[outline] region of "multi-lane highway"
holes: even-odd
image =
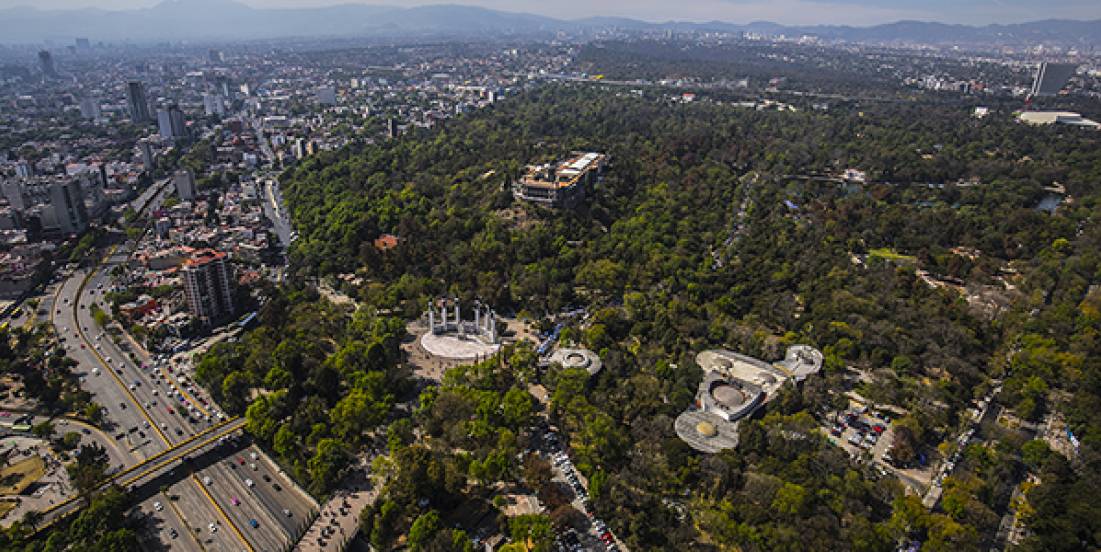
[[[128,268],[129,248],[123,246],[111,249],[95,268],[78,270],[56,286],[42,303],[72,359],[76,360],[84,386],[106,410],[105,431],[128,456],[112,455],[112,471],[117,472],[116,482],[134,490],[142,500],[140,509],[150,515],[149,531],[142,537],[151,545],[206,551],[282,550],[292,543],[317,503],[300,491],[261,450],[246,444],[223,443],[223,438],[240,431],[243,422],[226,416],[171,363],[149,354],[127,334],[97,325],[92,307],[95,303],[108,312],[103,296],[113,285],[112,274],[116,267]],[[168,189],[167,185],[155,199],[144,204],[148,210],[156,209]],[[73,503],[50,513],[55,517],[77,506]]]

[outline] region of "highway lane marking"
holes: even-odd
[[[103,359],[101,355],[94,348],[89,348],[95,357],[111,375],[135,405],[141,414],[161,438],[165,445],[172,449],[172,445],[156,423],[152,419],[119,377]],[[100,265],[92,269],[82,280],[77,292],[76,300],[73,304],[74,321],[77,325],[77,330],[82,339],[86,344],[90,344],[80,324],[78,306],[82,294],[89,280],[114,253],[119,246],[115,245],[111,249]],[[239,528],[226,517],[226,521],[234,530],[252,552],[253,548],[245,540]],[[51,508],[47,513],[57,508]]]
[[[94,347],[85,334],[79,319],[78,306],[86,286],[91,277],[99,270],[98,266],[83,277],[77,292],[76,298],[73,304],[74,321],[77,325],[77,330],[82,340],[107,372],[109,372],[120,387],[130,399],[136,408],[150,425],[166,446],[171,447],[171,442],[133,394],[118,375]],[[112,249],[108,256],[112,255],[117,248],[117,244]]]
[[[191,476],[195,483],[202,489],[203,493],[229,526],[232,528],[239,539],[247,547],[250,552],[254,552],[256,550],[245,537],[236,524],[233,523],[221,506],[213,497],[205,485],[202,484],[193,472]]]
[[[198,548],[204,552],[206,551],[206,549],[195,535],[194,531],[192,531],[181,511],[170,498],[166,497],[165,499],[167,504],[173,511],[176,516],[179,520],[185,532],[188,533],[192,540],[198,547]]]
[[[211,444],[217,440],[244,428],[243,425],[229,428],[219,433],[212,435],[204,441],[182,451],[178,447],[167,452],[176,452],[173,457],[166,459],[123,481],[119,480],[135,470],[144,466],[153,459],[148,459],[145,463],[133,466],[110,476],[110,481],[117,483],[121,486],[126,487],[152,473],[160,470],[183,457]],[[78,500],[79,496],[74,496],[43,511],[43,516]],[[72,513],[72,512],[58,517],[41,528],[44,528]]]

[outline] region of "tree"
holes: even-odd
[[[529,425],[533,407],[531,395],[526,391],[516,387],[508,389],[504,396],[501,404],[503,421],[505,425],[515,431],[523,429]]]
[[[515,543],[524,543],[529,551],[536,552],[549,552],[553,547],[555,534],[552,527],[550,518],[546,516],[537,514],[515,516],[509,519],[510,539]]]
[[[350,456],[344,443],[336,439],[326,437],[318,442],[315,454],[307,463],[307,467],[310,478],[310,488],[318,494],[322,494],[334,486],[340,473],[350,463]]]
[[[413,552],[424,550],[426,546],[440,529],[441,525],[438,512],[432,510],[419,516],[413,523],[408,534],[408,541],[410,548]]]
[[[75,462],[66,467],[70,479],[77,490],[79,495],[88,500],[101,482],[109,465],[109,458],[104,448],[97,444],[86,444],[81,446],[76,455]]]

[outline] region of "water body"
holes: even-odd
[[[1047,193],[1040,201],[1035,208],[1036,210],[1050,214],[1053,214],[1059,206],[1064,200],[1063,196],[1055,193]]]

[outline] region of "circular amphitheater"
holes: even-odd
[[[602,362],[597,354],[590,350],[578,348],[559,348],[550,356],[549,361],[560,365],[564,368],[579,368],[584,369],[592,376],[598,373],[602,367]]]

